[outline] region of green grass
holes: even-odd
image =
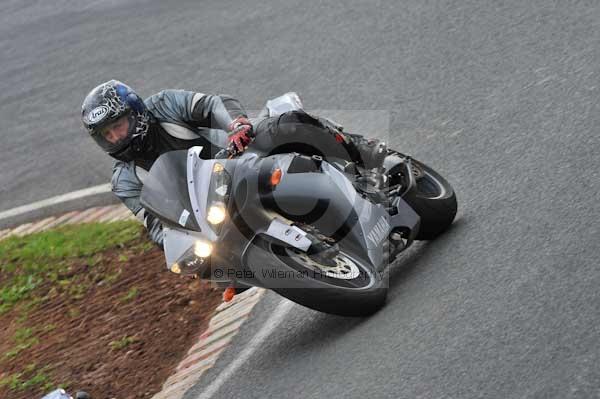
[[[33,330],[30,328],[19,328],[15,333],[12,340],[14,345],[10,350],[4,353],[3,357],[6,359],[10,359],[16,357],[20,352],[33,346],[39,343],[39,339],[33,335]]]
[[[134,299],[139,295],[139,289],[138,291],[137,287],[133,287],[131,288],[130,288],[126,295],[125,295],[121,298],[120,299],[121,302],[128,302]]]
[[[42,327],[41,331],[42,333],[46,333],[54,331],[56,329],[56,325],[54,324],[49,324]]]
[[[110,284],[118,280],[122,273],[122,269],[118,269],[116,272],[104,275],[103,278],[103,279],[105,282]]]
[[[4,377],[0,379],[0,388],[7,386],[13,390],[17,390],[19,386],[20,388],[21,383],[20,379],[22,375],[22,373],[14,373],[16,374],[9,375]]]
[[[127,347],[131,344],[138,341],[138,339],[132,336],[123,336],[121,339],[112,341],[109,344],[112,350],[119,350],[123,349]]]
[[[10,284],[2,286],[0,289],[0,314],[1,314],[10,309],[17,303],[24,298],[28,297],[31,292],[37,287],[41,280],[31,275],[16,275],[11,280]]]
[[[0,262],[4,263],[11,260],[56,260],[73,257],[89,256],[111,247],[119,246],[140,236],[139,224],[132,221],[123,221],[111,223],[94,223],[75,225],[69,225],[56,229],[21,237],[11,237],[0,242]]]
[[[119,249],[142,237],[143,231],[138,222],[131,221],[108,223],[97,223],[65,226],[57,229],[21,237],[11,237],[0,241],[0,314],[15,309],[15,319],[19,327],[10,339],[11,347],[4,353],[0,353],[0,370],[2,364],[13,364],[26,356],[26,351],[39,343],[44,334],[51,333],[57,326],[53,324],[26,326],[29,314],[41,304],[57,296],[64,296],[70,299],[67,315],[72,318],[79,317],[80,311],[74,301],[82,298],[99,282],[110,284],[118,279],[122,273],[121,269],[114,271],[114,267],[105,267],[103,256],[107,250]],[[46,391],[55,386],[52,382],[47,367],[38,368],[35,363],[18,368],[11,374],[1,374],[0,387],[19,392],[34,389]],[[115,350],[123,349],[137,341],[135,337],[126,336],[110,343],[110,347]],[[138,289],[133,287],[120,299],[124,302],[134,300],[139,294]],[[131,248],[129,253],[140,252],[152,246],[143,241]],[[118,257],[118,262],[126,262],[129,258],[125,255]],[[85,266],[85,273],[77,272]]]
[[[17,304],[33,297],[33,293],[43,282],[48,281],[54,283],[56,289],[48,294],[53,295],[60,291],[66,291],[75,299],[81,298],[85,293],[88,287],[79,285],[71,286],[72,277],[66,277],[62,274],[68,271],[70,263],[77,259],[87,260],[87,264],[92,268],[102,260],[101,252],[111,248],[122,247],[130,241],[140,238],[141,230],[139,223],[132,221],[124,221],[111,223],[95,223],[75,225],[70,225],[59,228],[22,237],[10,237],[0,242],[0,314],[10,310]]]
[[[7,386],[10,390],[17,391],[24,391],[30,388],[39,387],[46,391],[50,389],[52,385],[49,375],[47,373],[47,366],[37,370],[37,364],[34,363],[26,366],[23,372],[12,374],[0,379],[0,388]]]

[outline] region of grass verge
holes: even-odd
[[[0,316],[12,311],[18,315],[11,319],[12,337],[1,345],[3,349],[0,353],[0,388],[14,393],[43,391],[61,385],[52,380],[52,376],[47,366],[41,367],[34,363],[26,364],[15,360],[21,353],[31,349],[40,344],[40,337],[51,332],[57,327],[53,324],[39,325],[28,319],[28,314],[50,299],[62,296],[68,297],[70,301],[82,299],[93,284],[110,284],[116,281],[120,273],[116,272],[107,273],[93,269],[103,261],[101,253],[111,250],[122,249],[135,240],[139,241],[143,233],[140,225],[133,221],[71,225],[22,237],[13,236],[0,241]],[[134,300],[138,295],[138,289],[132,288],[120,299],[125,302]],[[133,342],[129,336],[114,343],[115,349],[121,349]],[[86,276],[79,276],[73,269],[84,262],[89,270]],[[133,250],[144,251],[152,247],[145,242]],[[127,255],[123,254],[120,259],[127,260]],[[24,365],[15,370],[17,363]],[[12,372],[2,372],[10,368]],[[72,308],[74,314],[78,309]]]
[[[150,397],[159,391],[180,360],[197,340],[197,334],[205,330],[215,309],[221,302],[221,291],[206,281],[189,279],[169,272],[165,265],[164,254],[147,239],[143,227],[136,222],[116,222],[108,224],[73,225],[24,237],[15,237],[0,241],[0,343],[0,398],[23,399],[42,396],[51,390],[62,387],[71,391],[83,389],[95,397],[103,397],[129,399]]]
[[[85,257],[91,267],[101,261],[93,255],[111,248],[122,247],[129,242],[138,239],[141,233],[139,224],[131,221],[109,223],[95,223],[67,226],[57,229],[21,237],[13,237],[0,241],[0,314],[12,309],[16,304],[33,297],[32,292],[44,281],[55,283],[57,290],[66,291],[75,297],[83,295],[84,287],[71,284],[70,261]]]

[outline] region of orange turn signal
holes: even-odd
[[[273,172],[270,179],[270,184],[273,186],[275,186],[279,184],[281,180],[282,176],[282,172],[281,169],[278,168],[273,171]]]
[[[226,302],[230,302],[234,298],[236,291],[234,287],[227,287],[223,293],[223,301]]]

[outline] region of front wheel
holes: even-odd
[[[457,212],[457,202],[455,193],[451,185],[439,174],[434,169],[423,163],[412,158],[413,172],[416,182],[416,186],[402,197],[413,209],[421,218],[419,231],[416,237],[417,240],[432,240],[448,229],[455,217]],[[405,177],[400,174],[395,174],[391,176],[391,184],[396,184],[405,181]]]
[[[360,259],[341,249],[330,265],[323,265],[298,249],[278,245],[258,236],[254,246],[250,248],[246,258],[247,265],[264,286],[297,303],[315,310],[343,316],[367,316],[377,311],[384,305],[387,294],[387,268],[380,272]]]

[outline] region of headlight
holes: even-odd
[[[212,244],[206,241],[198,240],[179,257],[176,262],[169,267],[171,271],[177,274],[183,274],[187,275],[192,274],[202,274],[205,269],[209,266],[209,258],[213,249]]]
[[[210,206],[207,213],[207,221],[213,225],[217,225],[221,223],[225,220],[226,214],[226,209],[224,203],[217,203]]]
[[[201,258],[205,258],[210,256],[212,252],[212,246],[209,242],[199,241],[195,243],[194,248],[194,254],[199,257]]]
[[[213,166],[213,171],[209,187],[206,217],[208,222],[212,225],[214,230],[218,235],[222,223],[225,221],[227,214],[227,206],[229,199],[231,183],[231,178],[230,176],[221,163],[217,162]]]
[[[223,165],[217,162],[217,163],[214,164],[213,168],[213,172],[215,173],[219,173],[223,171],[224,171],[224,169]]]
[[[174,273],[179,274],[181,273],[181,269],[178,263],[174,263],[171,267],[170,270]]]

